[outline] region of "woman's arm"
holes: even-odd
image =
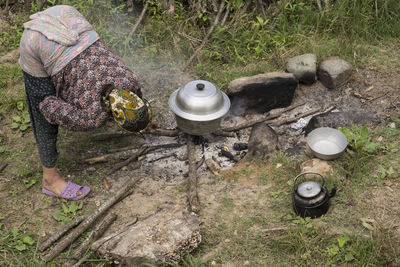
[[[110,118],[110,116],[101,105],[100,101],[94,101],[88,104],[83,108],[78,107],[66,102],[60,98],[55,96],[48,96],[41,102],[39,107],[41,112],[44,116],[50,123],[59,125],[71,130],[78,131],[85,131],[94,129],[99,127],[104,124],[106,120]]]

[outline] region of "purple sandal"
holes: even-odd
[[[81,199],[87,195],[90,191],[90,188],[86,186],[81,186],[71,182],[72,181],[68,181],[66,186],[60,194],[58,195],[44,188],[42,188],[42,192],[47,195],[54,196],[68,200],[77,200]],[[82,191],[80,195],[77,195],[78,191]]]

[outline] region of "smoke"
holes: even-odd
[[[97,12],[102,12],[103,16],[99,16],[95,21],[92,16],[90,22],[97,28],[100,37],[106,44],[136,75],[143,86],[142,90],[144,98],[150,101],[156,120],[160,122],[160,127],[167,127],[175,123],[174,116],[170,112],[168,104],[168,99],[172,92],[188,82],[194,79],[189,73],[182,71],[186,59],[178,55],[174,50],[173,46],[167,46],[168,40],[161,40],[158,44],[156,37],[152,43],[151,38],[157,35],[157,29],[164,31],[160,36],[165,32],[165,28],[150,27],[149,30],[143,31],[143,26],[150,25],[152,18],[142,21],[134,34],[129,38],[129,34],[137,21],[142,7],[128,14],[126,7],[119,9],[114,6],[110,7],[110,2],[108,2],[108,6],[104,0],[102,6],[108,7]],[[150,40],[143,41],[143,34],[146,35],[146,31],[151,31]]]

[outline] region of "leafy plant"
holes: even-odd
[[[61,205],[62,205],[61,209],[56,210],[52,215],[55,220],[61,222],[62,222],[63,225],[67,223],[73,219],[77,214],[78,211],[82,209],[83,205],[83,201],[75,202],[69,202],[63,199]]]
[[[37,181],[34,179],[23,179],[23,182],[26,189],[28,189],[32,187],[32,186],[36,184]]]
[[[350,238],[348,235],[344,235],[337,238],[337,244],[332,245],[331,247],[327,249],[328,256],[335,258],[336,261],[343,260],[341,261],[349,262],[353,261],[355,258],[350,249],[348,249],[346,245],[350,242]]]
[[[0,244],[0,249],[2,245],[2,244],[6,244],[6,248],[10,249],[8,248],[14,249],[21,252],[25,251],[36,242],[33,238],[33,234],[31,233],[27,233],[23,230],[21,230],[17,227],[12,227],[10,230],[6,231],[3,230],[0,236],[2,238],[2,242]]]
[[[19,111],[19,115],[16,115],[12,117],[13,121],[10,126],[11,129],[17,129],[23,132],[27,130],[30,126],[30,121],[31,123],[30,116],[30,115],[28,111],[24,110],[25,109],[25,105],[23,101],[18,101],[17,104],[17,110]]]
[[[379,147],[380,145],[379,143],[375,142],[372,141],[371,134],[366,126],[364,126],[360,128],[355,128],[352,130],[349,129],[344,127],[339,128],[340,131],[343,132],[347,139],[349,146],[353,151],[358,152],[365,152],[371,154],[375,153]]]

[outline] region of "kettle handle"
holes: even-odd
[[[323,187],[325,182],[325,180],[323,176],[319,173],[315,172],[305,172],[301,173],[294,178],[293,189],[295,189],[296,182],[298,178],[304,175],[309,174],[313,174],[321,176],[322,180],[322,184],[321,187]]]

